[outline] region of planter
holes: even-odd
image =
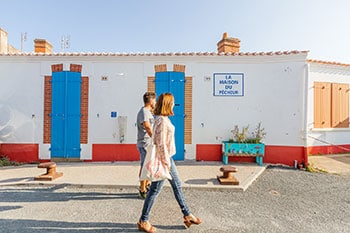
[[[256,157],[256,161],[261,167],[263,163],[263,158],[265,150],[264,144],[260,143],[256,144],[252,143],[241,143],[227,142],[223,142],[222,149],[222,153],[223,155],[222,160],[224,164],[228,164],[228,156],[233,156],[240,157],[238,156],[249,157]]]

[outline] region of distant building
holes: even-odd
[[[9,44],[8,43],[8,33],[4,30],[0,28],[0,53],[17,53],[19,52],[16,48]]]
[[[308,51],[262,52],[240,52],[240,39],[228,37],[226,33],[219,42],[217,52],[141,53],[53,53],[51,44],[45,40],[35,40],[35,50],[31,53],[23,53],[9,49],[6,33],[2,30],[0,39],[0,153],[8,156],[13,160],[29,162],[55,159],[93,161],[132,161],[140,159],[136,149],[136,115],[142,104],[142,96],[145,91],[155,91],[158,95],[166,90],[175,94],[175,115],[172,119],[176,127],[177,160],[191,160],[220,161],[222,153],[222,141],[232,138],[232,130],[235,124],[241,128],[248,125],[252,131],[260,121],[267,134],[263,142],[266,148],[264,162],[294,165],[295,160],[299,163],[307,163],[307,154],[343,153],[350,150],[349,101],[350,65],[323,61],[308,60]],[[252,158],[230,158],[231,161],[252,161]]]

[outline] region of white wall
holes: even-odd
[[[308,87],[309,91],[308,98],[308,120],[307,118],[308,133],[309,137],[307,138],[308,146],[328,146],[331,144],[350,144],[350,128],[328,128],[320,129],[314,128],[314,82],[318,82],[341,83],[350,84],[350,67],[325,64],[312,63],[308,66],[310,67]]]
[[[304,63],[300,62],[283,62],[281,63],[253,64],[219,64],[201,63],[197,64],[197,68],[198,72],[194,81],[193,94],[194,98],[193,111],[193,122],[194,142],[199,143],[217,143],[229,139],[232,135],[231,131],[236,124],[240,127],[249,125],[251,130],[254,130],[258,123],[261,122],[267,134],[266,138],[264,142],[271,145],[301,145],[302,142],[300,136],[303,117],[302,119],[303,93],[302,84],[304,68]],[[245,91],[244,97],[239,97],[213,96],[213,85],[212,81],[205,81],[203,77],[211,77],[213,80],[213,74],[219,72],[244,73]]]
[[[64,70],[69,70],[69,63],[83,64],[82,75],[89,76],[89,132],[88,145],[82,145],[82,159],[91,159],[91,145],[95,143],[120,143],[120,125],[117,118],[111,118],[111,112],[116,111],[118,116],[127,117],[126,132],[123,143],[136,143],[136,129],[135,125],[137,112],[142,105],[142,95],[147,89],[147,76],[154,76],[154,64],[167,64],[170,72],[174,63],[186,65],[186,71],[185,75],[193,77],[193,145],[186,145],[186,159],[195,158],[195,144],[217,144],[231,137],[231,130],[234,125],[245,126],[249,124],[252,131],[260,121],[267,132],[265,143],[271,145],[284,145],[299,146],[303,145],[302,136],[303,120],[305,59],[306,55],[300,55],[260,56],[121,56],[38,56],[0,57],[1,80],[0,91],[0,107],[3,112],[10,108],[14,129],[12,138],[6,141],[20,143],[24,142],[39,143],[41,159],[49,158],[49,145],[42,145],[43,123],[43,109],[44,75],[51,75],[51,65],[64,63]],[[213,73],[244,73],[245,95],[241,97],[231,97],[213,96]],[[0,130],[1,123],[6,121],[6,114],[0,114]],[[101,77],[107,77],[107,81],[102,81]]]
[[[147,89],[147,79],[143,74],[143,63],[97,63],[97,62],[93,64],[93,74],[90,78],[89,113],[89,132],[94,132],[89,134],[89,141],[96,143],[119,143],[121,139],[120,131],[124,128],[118,129],[124,125],[118,125],[118,118],[111,118],[111,112],[116,111],[118,117],[123,116],[127,117],[126,133],[123,143],[135,143],[136,128],[135,126],[137,110],[143,105],[142,96]],[[103,76],[108,78],[107,82],[100,80]]]
[[[43,130],[42,126],[43,118],[43,105],[37,103],[43,103],[43,77],[40,76],[40,63],[12,62],[0,62],[0,142],[9,143],[15,142],[28,143],[35,143],[42,141]]]

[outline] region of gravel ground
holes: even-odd
[[[186,230],[182,222],[182,217],[172,192],[169,188],[165,188],[157,199],[151,214],[151,222],[158,228],[158,232],[283,232],[350,232],[350,176],[341,176],[322,173],[312,173],[280,167],[270,167],[244,192],[216,191],[206,191],[195,189],[184,189],[185,195],[191,210],[203,219],[203,223]],[[115,189],[70,187],[66,185],[58,186],[24,186],[0,187],[0,232],[126,232],[137,232],[136,223],[139,217],[143,202],[137,197],[136,189]]]

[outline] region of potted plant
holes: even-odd
[[[256,157],[256,162],[261,166],[263,163],[263,158],[265,150],[265,147],[261,140],[265,138],[266,134],[262,126],[261,121],[250,135],[249,132],[249,125],[242,128],[240,132],[238,125],[235,125],[233,130],[231,130],[233,137],[228,141],[223,141],[223,155],[222,159],[224,164],[228,164],[228,156],[245,156],[252,157],[250,156]]]

